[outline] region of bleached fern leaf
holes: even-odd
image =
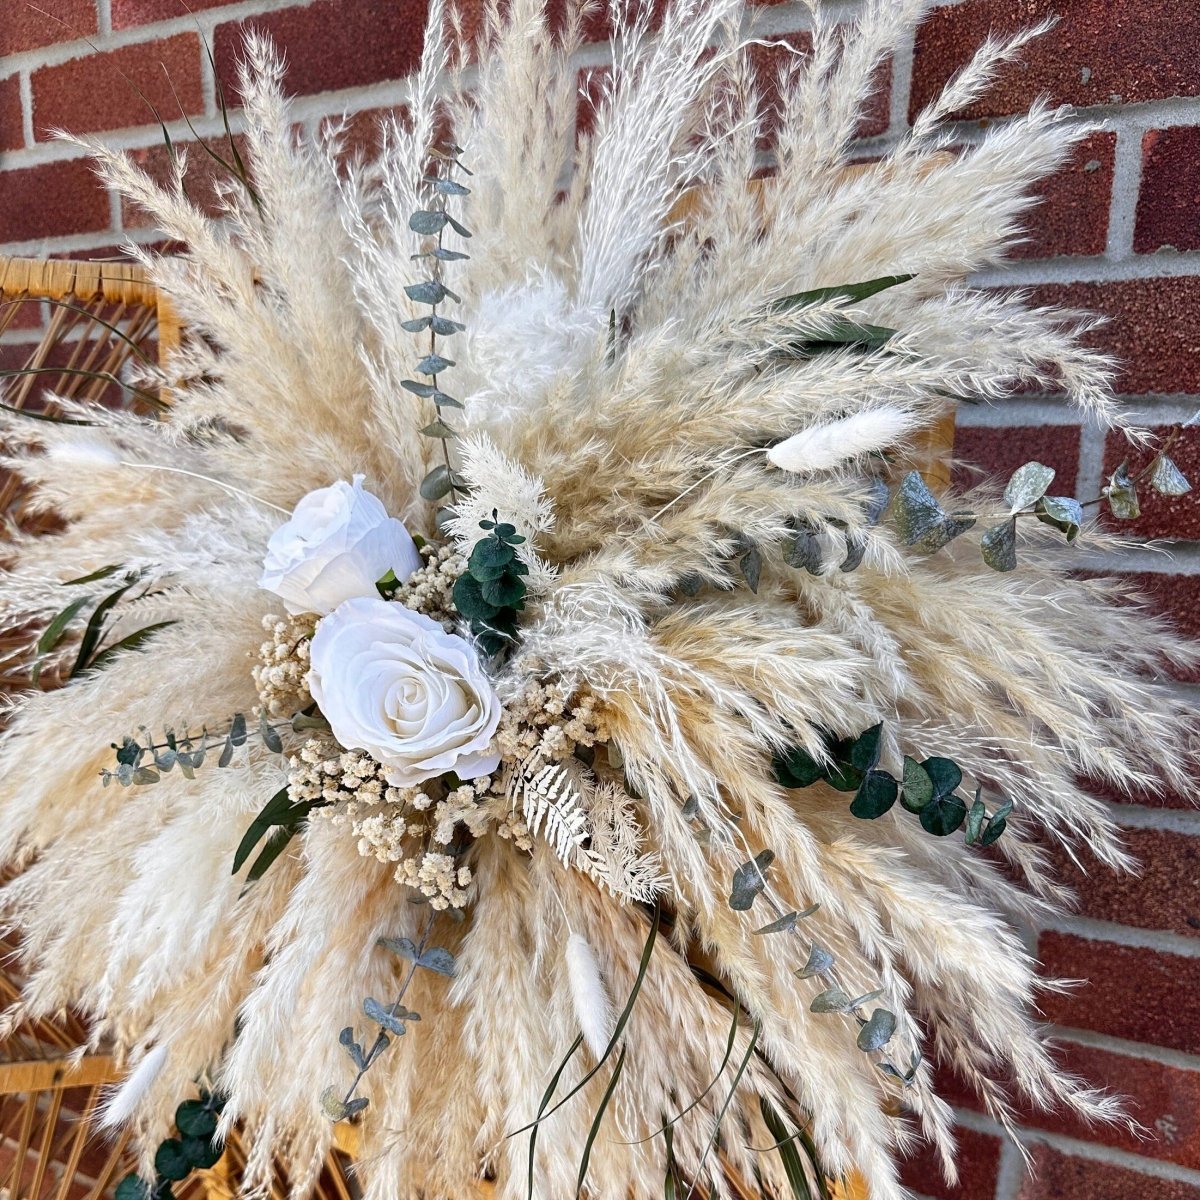
[[[582,794],[577,775],[567,763],[538,764],[536,760],[522,769],[518,785],[522,802],[524,820],[532,836],[543,836],[566,866],[574,865],[576,851],[581,851],[589,836],[587,816],[582,806]]]
[[[628,797],[623,790],[612,784],[602,784],[594,789],[589,799],[588,814],[591,827],[591,843],[585,852],[587,872],[615,897],[630,902],[651,902],[669,883],[658,855],[641,853],[643,838],[641,828]]]

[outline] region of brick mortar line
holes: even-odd
[[[1185,958],[1200,958],[1200,939],[1158,930],[1146,930],[1091,918],[1075,916],[1051,916],[1043,919],[1039,924],[1040,931],[1074,936],[1090,942],[1118,945],[1127,948],[1145,949]]]
[[[1081,424],[1075,490],[1077,496],[1085,499],[1100,496],[1104,481],[1104,462],[1108,431],[1093,420]]]
[[[111,34],[112,30],[111,0],[96,0],[97,6],[97,25],[98,33],[102,36],[107,36]]]
[[[1120,1055],[1154,1062],[1177,1069],[1200,1072],[1200,1055],[1194,1055],[1168,1047],[1159,1046],[1152,1043],[1141,1043],[1074,1027],[1052,1025],[1052,1041],[1059,1043],[1067,1042]]]
[[[1200,274],[1200,252],[1161,250],[1151,253],[1134,255],[1121,259],[1111,259],[1100,256],[1062,256],[1048,259],[1012,261],[1000,268],[976,273],[971,282],[976,286],[986,288],[1015,287],[1021,288],[1053,283],[1105,283],[1173,277],[1193,277]]]
[[[1187,836],[1200,836],[1200,809],[1174,809],[1106,801],[1109,814],[1123,829],[1138,830],[1145,829],[1176,833]]]
[[[34,70],[47,66],[55,66],[97,53],[104,53],[142,44],[152,44],[181,33],[201,31],[210,38],[216,26],[267,15],[280,9],[308,7],[316,0],[242,0],[217,9],[203,10],[146,24],[84,36],[75,36],[68,40],[17,52],[0,58],[0,79],[20,69]]]
[[[1110,260],[1119,261],[1134,254],[1133,246],[1142,179],[1141,143],[1143,136],[1135,131],[1123,128],[1116,131],[1113,177],[1110,200],[1109,221],[1105,255]]]
[[[1019,1200],[1019,1193],[1025,1182],[1029,1177],[1029,1170],[1019,1147],[1008,1137],[1002,1134],[999,1160],[997,1169],[995,1194],[996,1200]]]
[[[1118,1167],[1155,1178],[1200,1187],[1200,1171],[1182,1167],[1165,1160],[1148,1158],[1096,1142],[1090,1142],[1060,1134],[1022,1127],[1017,1130],[1018,1141],[1027,1146],[1045,1145],[1069,1157],[1082,1158]],[[956,1123],[966,1129],[1007,1140],[1007,1135],[1003,1128],[984,1115],[956,1107],[954,1111]],[[1001,1200],[1011,1200],[1007,1195]]]
[[[27,70],[18,75],[19,99],[21,110],[23,148],[36,146],[36,134],[34,129],[32,116],[33,108],[31,76]],[[21,150],[9,152],[4,156],[5,160],[10,160],[12,153],[21,154]]]
[[[1074,405],[1063,395],[1046,395],[1036,397],[1014,396],[998,401],[959,405],[955,420],[959,427],[988,429],[1009,428],[1018,424],[1063,426],[1082,425],[1088,422],[1086,413]],[[1139,424],[1153,425],[1180,424],[1189,420],[1200,410],[1200,393],[1120,394],[1117,398],[1125,414]]]
[[[1116,552],[1088,551],[1081,554],[1077,569],[1091,571],[1110,571],[1116,573],[1139,573],[1173,575],[1200,575],[1200,543],[1192,541],[1158,539]]]

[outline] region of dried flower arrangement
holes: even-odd
[[[934,1060],[953,1066],[1005,1123],[1014,1100],[1120,1120],[1119,1105],[1059,1070],[1032,1015],[1040,981],[1015,927],[1063,902],[1043,839],[1127,867],[1114,823],[1079,780],[1183,786],[1195,765],[1196,721],[1163,669],[1200,658],[1113,579],[1074,573],[1073,547],[1117,544],[1036,462],[997,488],[939,497],[912,466],[915,439],[953,403],[998,402],[1027,384],[1056,388],[1132,444],[1103,498],[1117,519],[1136,513],[1138,483],[1179,495],[1189,484],[1113,401],[1109,360],[1079,344],[1088,320],[954,282],[1003,257],[1042,178],[1088,130],[1041,105],[953,156],[945,123],[1022,44],[989,42],[887,156],[848,179],[842,172],[875,68],[923,12],[922,0],[873,0],[852,26],[815,11],[812,51],[787,59],[774,114],[756,93],[740,0],[677,0],[663,16],[614,4],[614,61],[589,132],[576,133],[578,8],[552,31],[537,0],[489,9],[478,53],[468,54],[435,3],[406,122],[385,124],[379,158],[344,164],[336,131],[314,142],[295,133],[272,47],[251,38],[242,78],[249,168],[232,140],[220,221],[188,202],[182,155],[166,187],[97,145],[102,173],[189,249],[177,258],[143,257],[193,335],[165,371],[136,381],[173,396],[160,420],[64,402],[62,424],[5,417],[7,461],[67,523],[57,535],[18,540],[0,594],[7,623],[28,626],[30,682],[0,746],[4,918],[21,930],[29,984],[8,1023],[75,1005],[136,1066],[108,1113],[136,1127],[146,1173],[125,1195],[163,1195],[238,1121],[251,1148],[245,1187],[263,1192],[280,1161],[298,1195],[312,1185],[339,1120],[361,1123],[366,1197],[471,1197],[486,1176],[504,1197],[809,1196],[856,1169],[878,1200],[902,1197],[896,1160],[924,1136],[956,1174],[949,1108],[931,1086]],[[750,191],[767,121],[778,127],[774,174]]]

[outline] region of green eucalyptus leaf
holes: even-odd
[[[271,724],[264,709],[260,714],[259,723],[259,733],[264,746],[273,753],[283,753],[283,745],[279,734]]]
[[[480,592],[484,601],[500,609],[511,609],[520,607],[526,593],[526,585],[519,577],[511,573],[506,573],[498,579],[479,581]]]
[[[1127,463],[1121,463],[1111,477],[1107,486],[1104,490],[1112,515],[1122,520],[1133,520],[1138,518],[1141,512],[1135,485],[1128,473]]]
[[[450,293],[448,289],[438,280],[432,279],[404,286],[405,294],[414,302],[432,305],[440,304]]]
[[[757,548],[752,546],[738,559],[738,567],[750,591],[757,594],[761,577],[762,561],[761,553]]]
[[[418,951],[416,945],[410,938],[396,938],[382,937],[378,939],[377,944],[407,961],[415,962],[418,957]]]
[[[935,795],[931,801],[921,809],[919,819],[922,827],[929,833],[935,836],[948,836],[961,827],[967,816],[967,806],[957,795]]]
[[[206,1170],[212,1168],[220,1160],[224,1149],[223,1145],[209,1137],[195,1137],[189,1136],[182,1139],[183,1152],[194,1169]]]
[[[756,898],[766,887],[766,872],[776,855],[769,849],[764,849],[752,859],[738,867],[734,873],[729,901],[730,908],[736,911],[746,911],[751,908]]]
[[[853,533],[846,533],[846,556],[838,567],[842,573],[849,573],[857,569],[861,564],[865,556],[868,546],[867,541],[862,537]]]
[[[422,435],[441,440],[448,440],[458,437],[458,432],[451,427],[439,417],[419,431]]]
[[[892,519],[905,545],[914,545],[934,532],[946,519],[940,505],[920,474],[914,470],[905,475],[892,500]]]
[[[1159,454],[1154,461],[1149,476],[1149,481],[1152,487],[1161,494],[1175,497],[1183,495],[1191,491],[1191,485],[1177,465],[1166,454]]]
[[[962,784],[962,770],[953,760],[943,757],[928,757],[920,764],[932,782],[935,799],[951,794]]]
[[[801,747],[794,747],[773,757],[773,766],[776,778],[783,787],[791,789],[808,787],[822,778],[824,774],[824,767]]]
[[[818,537],[811,529],[800,528],[784,546],[784,559],[788,566],[798,569],[803,569],[814,575],[820,575],[822,566],[821,546]]]
[[[802,911],[792,911],[772,922],[753,931],[754,935],[764,935],[782,932],[789,932],[794,930],[799,921],[814,914],[820,906],[818,902]]]
[[[804,967],[795,972],[799,978],[808,978],[826,974],[832,969],[835,961],[834,957],[829,951],[814,943],[809,953],[808,959]]]
[[[450,360],[436,353],[430,353],[421,359],[416,365],[415,369],[418,373],[429,376],[434,376],[447,369],[456,365],[454,360]]]
[[[1016,518],[1010,518],[1004,522],[987,530],[983,535],[981,541],[982,556],[985,563],[996,571],[1005,572],[1014,570],[1017,565],[1016,542]]]
[[[850,813],[857,818],[871,820],[876,819],[890,810],[896,802],[899,789],[896,779],[886,772],[871,771],[864,780],[850,806]]]
[[[929,553],[933,553],[943,548],[955,539],[972,528],[976,523],[977,519],[974,515],[966,513],[953,513],[946,516],[927,534],[916,543],[919,549]]]
[[[1007,816],[1013,811],[1013,805],[1011,801],[1007,801],[994,812],[990,818],[979,839],[979,844],[986,847],[996,841],[1005,831],[1007,823]]]
[[[858,735],[851,746],[849,753],[850,762],[857,769],[865,773],[873,770],[878,764],[881,752],[883,723],[879,722]]]
[[[416,233],[423,235],[434,235],[441,231],[448,223],[448,215],[441,211],[429,210],[419,210],[411,215],[409,219],[409,228]]]
[[[976,797],[972,803],[967,816],[965,828],[965,840],[968,845],[972,845],[979,841],[987,815],[985,806],[977,790]]]
[[[444,464],[439,464],[426,475],[419,486],[419,492],[422,498],[428,501],[433,502],[441,499],[451,492],[451,474],[449,468]]]
[[[888,1010],[880,1008],[875,1010],[865,1024],[860,1028],[857,1038],[857,1044],[860,1050],[868,1053],[880,1050],[888,1043],[895,1032],[897,1025],[896,1016]]]
[[[1036,461],[1025,464],[1017,469],[1010,478],[1003,496],[1012,513],[1026,510],[1044,495],[1055,477],[1055,470]]]
[[[183,1180],[191,1172],[192,1164],[180,1139],[168,1138],[160,1144],[156,1153],[154,1163],[157,1174],[166,1179],[176,1182]]]
[[[934,781],[924,767],[910,756],[905,756],[903,766],[903,790],[901,798],[902,806],[911,812],[918,813],[933,799],[935,791]]]
[[[136,1172],[131,1172],[121,1179],[115,1190],[115,1200],[152,1200],[153,1192],[151,1185],[139,1177]]]
[[[175,1115],[175,1123],[180,1133],[187,1137],[204,1138],[211,1139],[216,1132],[217,1126],[217,1115],[212,1109],[199,1100],[188,1100],[178,1105]]]
[[[469,621],[491,622],[500,614],[500,606],[492,604],[484,598],[482,591],[482,583],[466,572],[456,581],[452,591],[453,602],[458,612]]]
[[[494,537],[482,539],[474,545],[468,560],[468,570],[479,581],[495,580],[502,577],[516,558],[516,551],[508,544]]]
[[[1038,520],[1055,528],[1065,534],[1068,543],[1073,543],[1078,536],[1083,520],[1083,507],[1075,498],[1065,497],[1043,496],[1036,502],[1034,510]]]
[[[841,989],[834,987],[819,993],[810,1004],[810,1011],[817,1013],[842,1013],[850,1011],[852,1004],[852,999]]]
[[[363,1002],[364,1013],[371,1020],[375,1022],[388,1032],[397,1036],[403,1036],[406,1032],[406,1026],[397,1013],[393,1013],[372,997],[366,997]]]

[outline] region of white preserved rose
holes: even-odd
[[[382,765],[389,784],[408,788],[449,771],[467,779],[494,771],[501,757],[491,746],[501,715],[500,702],[473,646],[428,617],[393,602],[368,597],[347,600],[319,623],[311,643],[310,691],[341,746],[364,751]]]
[[[342,481],[309,493],[298,503],[290,519],[270,536],[259,586],[281,597],[290,615],[330,613],[346,599],[376,595],[375,583],[390,571],[402,582],[421,566],[421,559],[413,540],[400,520],[390,517],[380,499],[362,488],[364,476],[355,474],[352,485]]]

